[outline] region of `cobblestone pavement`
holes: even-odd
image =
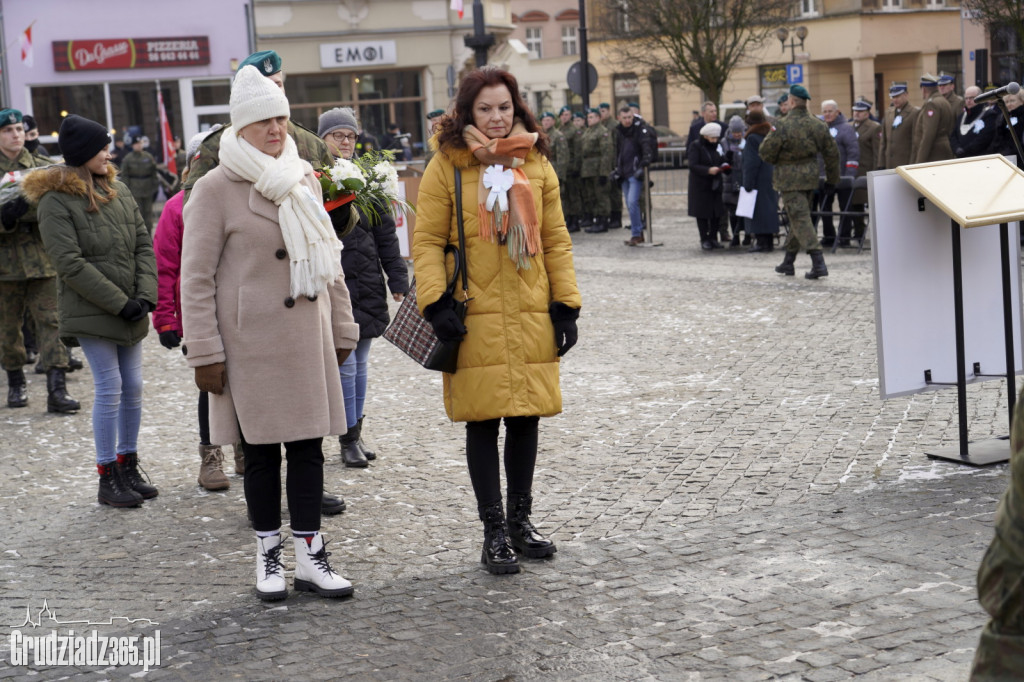
[[[576,238],[576,266],[585,301],[579,343],[563,362],[564,414],[542,421],[534,521],[557,541],[559,552],[551,560],[527,561],[518,576],[490,576],[477,564],[481,534],[462,453],[463,427],[446,421],[440,398],[440,376],[420,369],[383,340],[374,344],[364,438],[380,455],[368,470],[345,469],[335,440],[327,443],[326,487],[345,496],[349,511],[323,520],[333,564],[356,585],[355,597],[337,602],[294,592],[283,602],[263,605],[252,596],[254,541],[246,522],[240,477],[222,494],[197,488],[196,388],[180,355],[162,349],[154,334],[145,340],[146,396],[139,456],[161,493],[138,510],[98,507],[90,423],[91,383],[81,372],[70,376],[69,390],[85,407],[76,417],[46,415],[44,380],[31,374],[28,409],[0,409],[0,581],[0,679],[121,678],[171,679],[546,680],[964,680],[985,618],[975,598],[975,570],[992,533],[993,512],[1006,482],[1006,466],[975,469],[927,459],[924,449],[958,442],[954,390],[881,401],[877,392],[871,255],[848,252],[826,257],[831,276],[818,282],[778,276],[771,270],[782,254],[749,254],[743,249],[701,253],[695,227],[672,197],[657,198],[657,248],[626,248],[622,230]],[[18,628],[45,603],[58,621],[115,619],[111,626],[69,626],[119,636],[161,633],[161,663],[144,674],[139,667],[10,666],[10,633],[47,634],[56,624]],[[1006,434],[1006,388],[993,380],[968,389],[971,438]],[[149,618],[156,626],[117,620]]]

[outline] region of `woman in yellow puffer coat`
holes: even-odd
[[[467,422],[467,462],[485,534],[481,561],[492,574],[519,572],[516,550],[531,559],[553,555],[556,545],[539,534],[530,521],[539,418],[560,413],[559,360],[577,341],[576,321],[581,303],[574,270],[571,243],[562,212],[557,175],[547,158],[548,141],[522,99],[514,75],[489,66],[463,78],[452,111],[443,118],[431,143],[436,150],[419,188],[413,252],[419,306],[441,339],[463,338],[456,373],[444,375],[444,403],[451,420]],[[464,326],[454,311],[454,300],[444,292],[453,267],[445,258],[444,247],[459,244],[455,207],[455,168],[460,168],[469,301]],[[506,429],[504,456],[508,493],[508,522],[502,510],[497,432],[502,418]]]

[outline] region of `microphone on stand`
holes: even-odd
[[[1021,90],[1021,86],[1015,82],[1010,82],[1005,86],[992,90],[986,92],[974,98],[975,104],[986,103],[998,99],[1007,94],[1018,94]]]

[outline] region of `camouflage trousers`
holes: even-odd
[[[598,216],[606,216],[612,214],[610,194],[617,194],[621,198],[621,193],[612,190],[615,186],[607,182],[602,186],[599,177],[582,178],[583,195],[582,199],[585,213]]]
[[[34,322],[41,364],[45,369],[56,368],[68,369],[68,352],[59,337],[56,282],[55,277],[17,281],[0,281],[0,361],[5,371],[15,371],[22,368],[27,359],[22,328],[26,310]]]
[[[564,184],[565,190],[563,197],[563,213],[567,216],[578,216],[584,213],[581,188],[582,179],[578,177],[569,177]]]
[[[981,634],[974,661],[970,678],[973,682],[1020,679],[1024,669],[1024,566],[1019,559],[1019,547],[1017,552],[1011,551],[997,534],[990,545],[982,561],[978,575],[978,599],[991,617]]]
[[[811,212],[813,204],[814,190],[802,190],[780,192],[789,221],[789,230],[786,243],[786,251],[792,253],[799,253],[801,249],[807,252],[821,249],[821,245],[811,219]]]

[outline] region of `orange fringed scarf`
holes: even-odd
[[[522,169],[527,155],[538,139],[538,133],[528,133],[520,121],[516,120],[509,135],[504,138],[490,139],[472,125],[466,125],[463,136],[470,150],[482,165],[478,187],[478,217],[480,237],[488,241],[507,244],[510,258],[516,263],[517,269],[530,269],[530,259],[538,253],[540,244],[540,231],[535,209],[532,188],[528,178]],[[512,171],[513,180],[507,192],[508,200],[507,210],[501,210],[499,203],[494,203],[491,210],[486,207],[491,190],[483,184],[485,174],[491,166],[499,166]]]

